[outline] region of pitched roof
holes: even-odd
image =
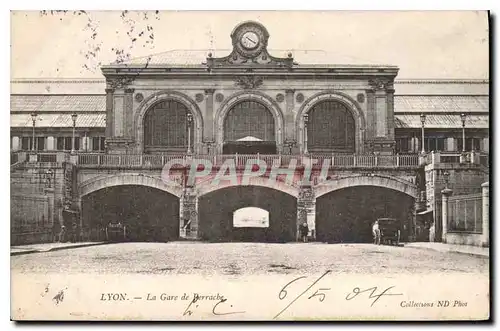
[[[50,113],[44,113],[37,116],[36,127],[41,128],[53,127],[56,128],[72,128],[72,119],[70,114]],[[106,126],[105,121],[106,116],[105,111],[101,113],[93,113],[91,114],[87,113],[79,114],[76,120],[76,127],[86,127],[103,128]],[[15,113],[10,115],[10,123],[11,127],[19,128],[32,127],[32,119],[30,114]]]
[[[65,95],[10,95],[10,107],[11,112],[63,112],[88,112],[105,111],[106,107],[106,95],[76,95],[69,94]]]
[[[489,112],[489,96],[467,96],[463,95],[431,96],[427,95],[423,96],[408,96],[410,95],[400,96],[394,96],[394,106],[395,112],[420,112],[456,112],[460,113],[463,112],[467,113],[472,112]]]
[[[462,127],[462,123],[459,114],[432,114],[426,115],[425,124],[425,128],[442,129],[458,129]],[[421,128],[420,114],[395,114],[395,128]],[[466,128],[485,129],[489,129],[489,116],[486,114],[474,115],[476,114],[469,114],[466,119]]]

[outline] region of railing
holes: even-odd
[[[38,158],[38,162],[57,162],[57,153],[51,153],[39,152],[38,154],[37,152]]]
[[[248,162],[252,160],[259,160],[265,162],[268,167],[274,166],[283,167],[288,167],[294,159],[297,166],[310,166],[313,168],[319,168],[326,164],[331,168],[413,168],[418,167],[418,155],[414,154],[400,155],[352,155],[340,154],[338,155],[314,154],[306,156],[296,155],[278,155],[244,154],[222,155],[195,155],[191,156],[175,154],[160,155],[104,154],[82,153],[78,155],[78,162],[79,167],[102,168],[145,168],[150,167],[159,168],[163,167],[166,163],[175,159],[180,159],[185,162],[189,163],[191,159],[204,160],[213,166],[219,167],[229,160],[233,161],[236,167],[241,168],[245,167]]]

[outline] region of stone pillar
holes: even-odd
[[[132,88],[127,88],[123,91],[125,92],[124,101],[124,136],[126,137],[133,138],[135,135],[133,125],[134,120],[133,107],[133,95],[135,90]]]
[[[436,164],[440,163],[440,153],[438,152],[433,151],[432,150],[431,155],[432,164]]]
[[[18,136],[13,136],[12,139],[12,151],[18,151],[20,148],[20,140]]]
[[[313,191],[312,186],[308,185],[302,185],[300,189],[299,195],[297,203],[297,214],[296,239],[299,240],[300,236],[299,228],[302,223],[307,222],[309,229],[309,236],[312,240],[316,240],[315,217],[315,200]]]
[[[489,247],[489,182],[486,182],[481,185],[482,189],[482,246],[487,247]]]
[[[485,152],[489,152],[489,138],[483,138],[482,141],[482,146],[481,150]]]
[[[441,191],[442,195],[442,228],[441,235],[443,244],[444,243],[446,243],[446,239],[448,220],[448,201],[449,197],[452,193],[452,189],[445,188],[445,189]]]
[[[286,108],[284,116],[284,133],[285,141],[293,141],[296,139],[294,117],[294,96],[295,90],[291,89],[287,89],[285,92],[285,106]]]
[[[198,224],[197,201],[197,197],[194,188],[190,186],[186,186],[184,190],[183,194],[180,199],[180,229],[179,233],[181,238],[188,239],[198,239]]]
[[[47,139],[47,146],[46,146],[48,151],[51,151],[55,150],[55,140],[53,136],[48,136]]]
[[[450,137],[446,138],[446,151],[455,151],[455,139],[453,137]]]
[[[113,120],[113,97],[114,89],[110,88],[106,88],[105,90],[106,94],[106,128],[105,132],[106,138],[110,138],[114,135],[114,131],[113,129],[114,125]]]

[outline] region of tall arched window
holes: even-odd
[[[224,126],[224,140],[227,141],[239,141],[238,140],[249,136],[257,138],[263,141],[275,141],[274,119],[270,111],[263,105],[254,101],[244,101],[234,106],[228,113],[225,119]]]
[[[224,153],[231,154],[237,153],[244,154],[253,154],[257,153],[266,154],[276,154],[275,127],[274,118],[271,112],[265,106],[258,102],[254,101],[244,101],[237,104],[230,109],[224,120]]]
[[[354,153],[355,149],[355,126],[354,119],[352,115],[345,105],[337,101],[324,101],[315,105],[308,113],[308,124],[307,129],[308,147],[308,151],[312,153],[330,153],[334,152],[345,153]]]
[[[144,147],[145,151],[150,153],[161,152],[186,152],[188,144],[188,116],[189,110],[185,105],[177,101],[171,100],[167,100],[158,103],[148,110],[144,119]],[[193,123],[191,123],[191,147],[193,147],[194,141],[194,136]]]

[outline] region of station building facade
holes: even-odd
[[[487,173],[489,146],[489,82],[481,80],[397,80],[398,67],[389,65],[333,65],[320,62],[318,53],[305,51],[283,52],[268,50],[269,31],[258,22],[242,22],[231,33],[233,49],[226,51],[172,51],[101,67],[104,79],[38,80],[20,79],[12,81],[11,104],[11,131],[13,205],[13,227],[20,233],[50,232],[49,228],[65,223],[63,210],[73,210],[82,233],[89,230],[88,236],[98,236],[99,228],[110,221],[129,222],[135,239],[172,240],[180,237],[214,240],[292,241],[296,239],[298,224],[309,222],[312,237],[321,241],[354,242],[371,240],[370,224],[376,217],[393,217],[403,220],[407,240],[428,240],[425,227],[439,220],[437,190],[422,159],[460,164],[460,155],[468,154],[469,177],[455,176],[464,194],[474,192]],[[225,160],[232,159],[237,167],[254,156],[285,169],[294,158],[303,166],[313,158],[328,162],[327,182],[313,170],[314,182],[306,185],[301,182],[268,184],[256,179],[248,185],[215,184],[210,179],[186,185],[184,169],[176,169],[182,188],[173,188],[162,182],[161,169],[165,162],[178,157],[210,160],[214,167],[208,176],[212,178]],[[269,214],[266,227],[239,227],[234,224],[235,211],[252,206]],[[46,167],[54,174],[51,189],[30,189],[26,176],[46,177]],[[431,219],[418,224],[419,213]],[[45,180],[29,184],[46,186]]]

